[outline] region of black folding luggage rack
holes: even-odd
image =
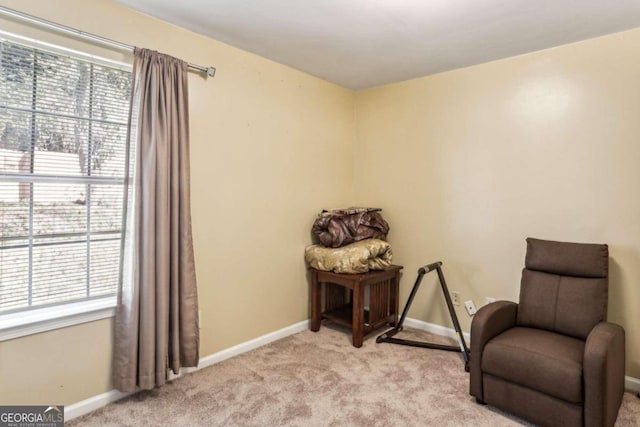
[[[377,343],[388,343],[448,351],[461,352],[464,359],[464,367],[465,371],[469,372],[469,365],[470,351],[467,346],[454,309],[441,267],[443,262],[436,262],[419,268],[417,278],[403,311],[400,319],[396,327],[378,336],[376,340]],[[438,271],[437,272],[442,291],[444,295],[448,310],[454,326],[459,346],[448,345],[395,338],[394,336],[403,330],[403,324],[416,294],[422,281],[424,275],[434,270]]]

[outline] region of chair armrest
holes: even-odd
[[[481,307],[475,315],[472,321],[471,328],[470,382],[470,394],[474,396],[480,401],[484,401],[483,394],[481,363],[482,353],[487,342],[496,336],[515,325],[518,305],[516,303],[508,301],[497,301]]]
[[[583,369],[585,393],[585,423],[586,427],[595,426],[614,426],[624,391],[625,363],[625,330],[615,323],[601,322],[593,328],[586,341],[584,353],[584,365]]]

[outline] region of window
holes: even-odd
[[[61,312],[61,304],[103,301],[107,299],[114,306],[117,287],[121,252],[127,123],[132,72],[98,60],[47,50],[0,38],[0,320],[15,314],[25,317],[37,310],[54,307],[56,312]]]

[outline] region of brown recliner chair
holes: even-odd
[[[499,301],[482,307],[473,318],[471,329],[470,391],[479,403],[486,403],[539,425],[570,426],[614,426],[624,391],[625,353],[625,335],[622,326],[606,322],[608,295],[608,245],[564,243],[528,238],[525,265],[522,276],[519,304],[507,301]]]

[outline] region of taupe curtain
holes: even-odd
[[[129,158],[132,186],[127,198],[125,228],[127,232],[124,245],[124,263],[121,270],[121,284],[116,312],[113,369],[114,387],[122,391],[132,391],[137,388],[148,389],[164,384],[171,370],[177,374],[181,366],[197,366],[199,358],[199,337],[197,292],[191,227],[187,64],[175,58],[145,49],[136,49],[134,57],[132,99],[129,130]]]

